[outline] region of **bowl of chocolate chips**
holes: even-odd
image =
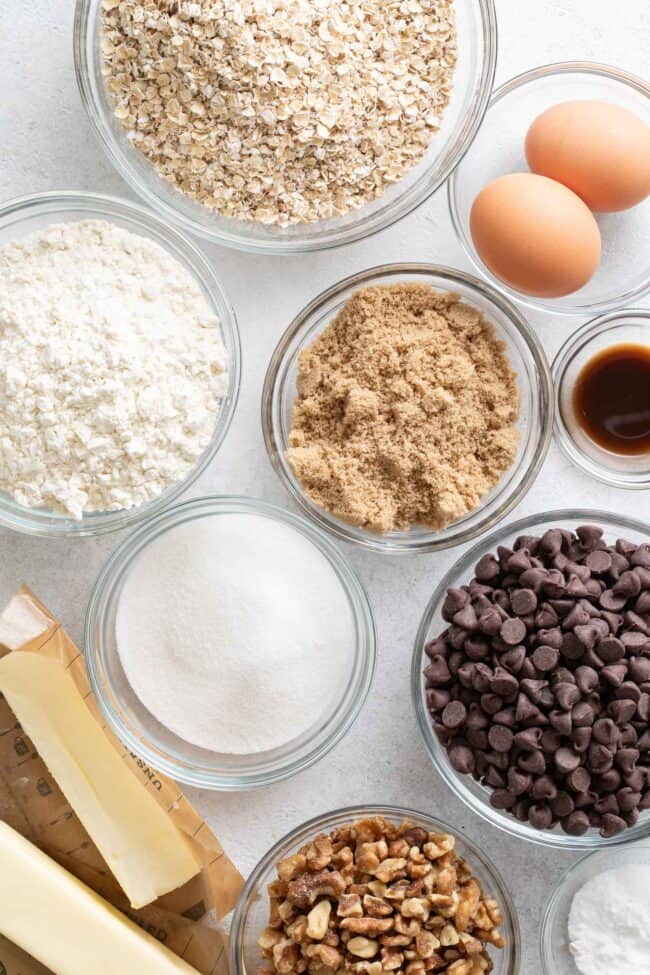
[[[595,848],[650,836],[650,526],[616,515],[590,510],[563,510],[532,516],[498,529],[469,550],[446,575],[431,597],[418,631],[412,661],[412,693],[419,724],[431,761],[451,789],[479,815],[510,834],[558,848]]]

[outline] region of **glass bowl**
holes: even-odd
[[[494,78],[497,48],[497,32],[494,0],[455,0],[458,36],[458,58],[452,99],[445,113],[441,127],[420,164],[409,171],[399,183],[389,189],[378,199],[337,219],[281,228],[223,217],[186,197],[161,177],[147,158],[132,146],[113,111],[102,77],[100,43],[101,0],[77,0],[74,40],[76,72],[82,99],[95,130],[118,171],[137,192],[166,218],[216,243],[251,252],[285,254],[326,249],[364,238],[396,222],[417,207],[441,186],[471,144],[485,112]]]
[[[154,768],[185,784],[213,790],[234,791],[264,786],[287,778],[317,762],[346,734],[359,714],[371,684],[375,660],[375,631],[371,607],[364,589],[355,572],[336,546],[320,531],[300,517],[260,501],[237,497],[204,497],[176,505],[154,517],[127,538],[111,555],[98,576],[87,610],[85,624],[85,658],[93,691],[106,722],[122,743]],[[237,755],[218,753],[192,745],[164,727],[142,704],[131,688],[122,667],[116,643],[115,624],[120,595],[132,565],[144,549],[168,531],[195,520],[218,517],[225,514],[253,514],[284,524],[310,541],[332,567],[348,600],[355,633],[355,644],[350,655],[350,671],[340,698],[308,731],[281,747],[252,755]]]
[[[616,850],[617,852],[605,851],[585,856],[575,863],[568,871],[550,897],[545,909],[540,930],[540,953],[543,975],[581,975],[569,949],[568,928],[568,918],[573,898],[583,885],[596,876],[607,870],[629,865],[650,865],[650,845],[643,843],[635,843]]]
[[[494,964],[493,975],[519,975],[521,960],[521,939],[517,914],[506,885],[494,865],[472,842],[445,823],[411,809],[387,805],[362,805],[333,811],[314,818],[293,830],[273,846],[252,871],[242,892],[233,916],[230,935],[230,975],[257,975],[262,960],[257,941],[268,920],[268,904],[267,885],[276,878],[275,864],[296,851],[321,832],[326,833],[360,818],[382,816],[398,824],[405,819],[429,831],[453,834],[456,839],[456,849],[461,857],[466,859],[483,889],[497,900],[503,914],[502,933],[506,942],[504,949],[490,951]]]
[[[564,315],[593,314],[607,311],[638,298],[650,289],[650,258],[646,244],[650,230],[650,199],[628,211],[595,215],[602,235],[603,253],[600,265],[590,282],[574,294],[554,299],[543,299],[529,296],[512,289],[494,275],[481,261],[473,244],[469,227],[469,216],[474,200],[482,188],[501,175],[528,170],[524,148],[528,127],[539,114],[553,105],[571,99],[599,99],[625,107],[650,124],[650,86],[644,81],[622,70],[590,62],[567,62],[536,68],[511,79],[494,92],[482,126],[470,149],[450,180],[448,186],[448,200],[452,221],[459,240],[474,267],[500,290],[527,307]]]
[[[520,534],[541,534],[552,526],[574,530],[583,524],[596,524],[604,528],[606,540],[611,541],[623,536],[639,543],[650,541],[650,526],[623,516],[590,509],[563,509],[529,516],[499,528],[466,552],[439,582],[426,608],[416,636],[411,667],[411,693],[418,723],[430,760],[449,788],[479,816],[502,831],[516,837],[556,849],[592,849],[623,844],[650,836],[650,810],[642,813],[637,824],[606,840],[593,828],[581,837],[570,836],[558,828],[551,830],[539,830],[492,806],[489,799],[492,790],[476,782],[471,776],[458,773],[452,766],[433,728],[426,703],[423,671],[426,664],[425,645],[447,627],[441,612],[447,590],[468,584],[473,575],[474,566],[484,554],[495,552],[500,545],[508,545]]]
[[[198,282],[210,308],[220,321],[228,371],[228,386],[210,443],[187,475],[150,502],[131,509],[105,512],[90,512],[79,521],[65,514],[42,508],[30,508],[17,503],[6,493],[0,491],[0,524],[26,534],[45,536],[78,536],[97,535],[125,528],[142,521],[169,505],[193,483],[214,459],[228,431],[237,402],[240,382],[240,346],[238,326],[233,308],[215,272],[194,244],[182,234],[141,206],[112,197],[67,191],[31,195],[13,200],[0,207],[0,246],[40,231],[50,224],[88,220],[107,221],[138,235],[152,239],[184,267]]]
[[[603,316],[585,324],[570,336],[557,354],[552,368],[555,390],[555,431],[558,444],[569,459],[577,466],[593,477],[615,487],[646,490],[650,487],[650,452],[639,455],[621,455],[607,450],[596,443],[587,435],[577,421],[573,403],[573,394],[577,380],[582,370],[592,358],[604,350],[616,345],[629,343],[650,346],[650,312],[646,309],[628,309]]]
[[[490,286],[463,272],[444,267],[425,264],[397,264],[376,267],[349,277],[323,292],[301,311],[286,331],[274,352],[267,371],[262,398],[262,419],[265,442],[271,462],[288,492],[310,518],[340,539],[377,551],[392,554],[441,550],[470,540],[497,523],[522,499],[534,481],[545,459],[551,439],[553,421],[552,382],[545,354],[534,331],[518,310]],[[331,321],[354,292],[363,287],[400,281],[413,281],[428,284],[438,290],[456,293],[481,312],[493,323],[497,337],[505,342],[509,359],[517,375],[521,394],[520,444],[514,464],[476,509],[458,521],[437,532],[424,528],[381,535],[347,524],[316,505],[307,497],[285,458],[290,430],[299,355]]]

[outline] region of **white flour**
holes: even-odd
[[[639,975],[650,972],[650,865],[632,864],[605,871],[590,880],[576,893],[571,906],[568,926],[571,952],[582,975]]]
[[[118,604],[116,631],[118,649],[128,681],[144,705],[163,725],[188,742],[218,752],[234,754],[258,753],[283,745],[314,725],[342,691],[350,674],[354,644],[354,623],[347,597],[332,567],[309,541],[289,527],[256,514],[224,514],[193,521],[168,531],[142,552],[131,569]]]
[[[225,388],[225,356],[219,324],[194,278],[158,244],[106,222],[89,221],[50,226],[40,234],[0,247],[0,487],[25,506],[42,506],[80,518],[85,511],[127,509],[150,500],[186,474],[210,441]]]

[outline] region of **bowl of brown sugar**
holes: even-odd
[[[273,353],[264,384],[262,414],[265,441],[271,462],[290,494],[308,516],[340,539],[387,553],[431,551],[467,542],[501,521],[531,487],[547,454],[553,426],[552,383],[548,364],[538,339],[522,314],[493,288],[464,272],[426,264],[399,264],[374,268],[342,280],[313,300],[292,322]]]

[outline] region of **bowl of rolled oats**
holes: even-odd
[[[100,140],[119,172],[144,199],[167,218],[216,243],[254,252],[285,254],[329,248],[366,237],[394,223],[421,204],[446,180],[471,144],[485,113],[494,77],[497,44],[494,0],[414,0],[406,5],[370,0],[355,4],[338,0],[178,0],[78,0],[75,21],[75,61],[81,96]]]
[[[517,975],[520,970],[520,935],[516,913],[503,879],[483,853],[440,821],[409,809],[380,805],[346,808],[317,817],[294,830],[271,849],[251,873],[233,916],[230,941],[230,968],[232,975],[332,975],[345,972],[361,975],[444,973],[448,975]]]

